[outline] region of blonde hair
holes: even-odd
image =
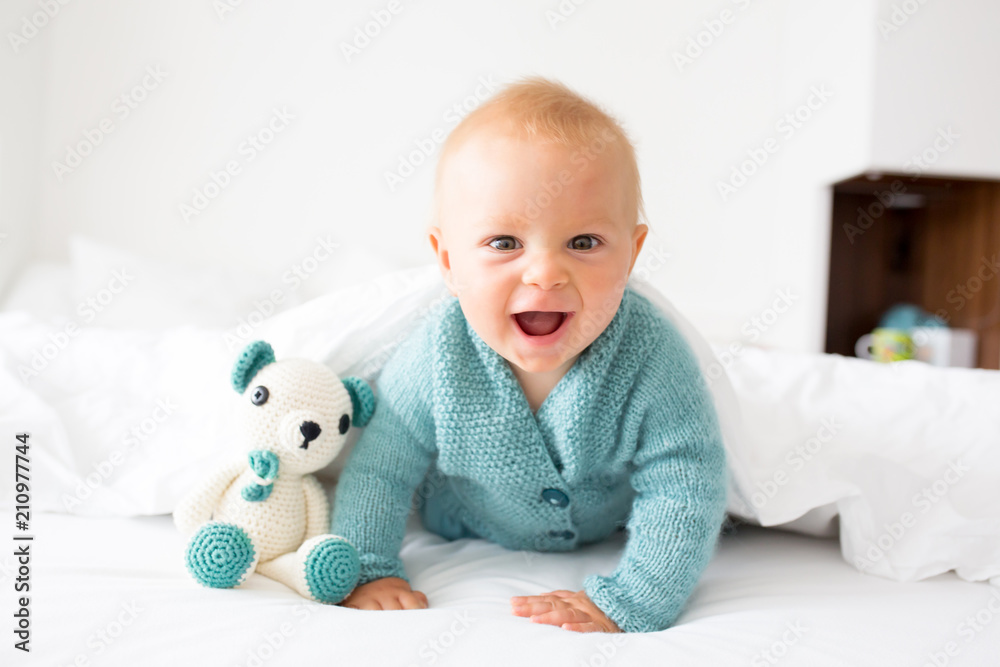
[[[550,142],[570,148],[584,148],[605,140],[617,149],[624,165],[630,195],[628,201],[633,225],[646,220],[639,171],[633,145],[619,122],[595,104],[579,95],[561,83],[536,76],[524,78],[506,86],[470,113],[454,128],[445,141],[436,168],[434,189],[433,224],[439,224],[440,201],[439,194],[443,170],[449,156],[459,148],[470,135],[488,126],[515,138]]]

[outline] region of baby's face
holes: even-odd
[[[492,133],[479,133],[461,145],[444,166],[439,186],[440,226],[429,230],[447,285],[459,299],[464,315],[481,338],[507,361],[530,373],[552,371],[575,362],[576,357],[602,333],[617,311],[629,275],[648,229],[629,220],[628,186],[614,147],[597,140],[589,149],[570,149],[552,144],[531,143]]]

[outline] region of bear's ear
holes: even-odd
[[[374,395],[368,383],[359,377],[351,376],[341,380],[350,395],[353,408],[351,423],[357,427],[363,427],[368,423],[375,409],[375,400]]]
[[[238,393],[242,394],[260,369],[275,361],[273,349],[266,341],[254,341],[245,348],[236,361],[233,368],[231,378],[232,386]]]

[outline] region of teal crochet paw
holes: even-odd
[[[336,536],[320,536],[316,545],[311,548],[304,562],[306,583],[310,592],[315,600],[333,604],[338,603],[348,596],[358,582],[360,575],[360,560],[356,549],[346,539]]]
[[[241,528],[233,524],[217,522],[209,522],[200,528],[191,539],[185,554],[185,562],[188,570],[197,581],[205,586],[215,588],[232,588],[243,582],[255,568],[257,560],[257,552],[248,534]]]

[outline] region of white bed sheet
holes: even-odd
[[[187,666],[360,665],[661,665],[756,666],[760,665],[857,666],[925,665],[936,652],[955,665],[995,665],[1000,645],[1000,611],[1000,590],[985,583],[964,582],[951,572],[917,583],[900,583],[858,572],[841,558],[836,541],[746,525],[724,538],[679,623],[664,632],[632,635],[576,634],[509,615],[508,597],[562,588],[578,590],[586,574],[611,572],[619,560],[624,536],[570,553],[549,554],[509,551],[480,539],[448,542],[424,530],[412,515],[401,555],[415,587],[428,595],[431,609],[393,612],[359,611],[307,602],[279,583],[254,574],[240,590],[209,590],[196,586],[181,565],[183,541],[167,516],[131,518],[92,518],[46,513],[33,516],[32,605],[32,655],[26,656],[5,643],[2,664],[47,665],[183,665]],[[1,556],[3,589],[10,592],[13,559]],[[978,631],[960,628],[968,616],[986,618],[985,609],[992,619]],[[949,641],[959,650],[953,658],[944,653]]]

